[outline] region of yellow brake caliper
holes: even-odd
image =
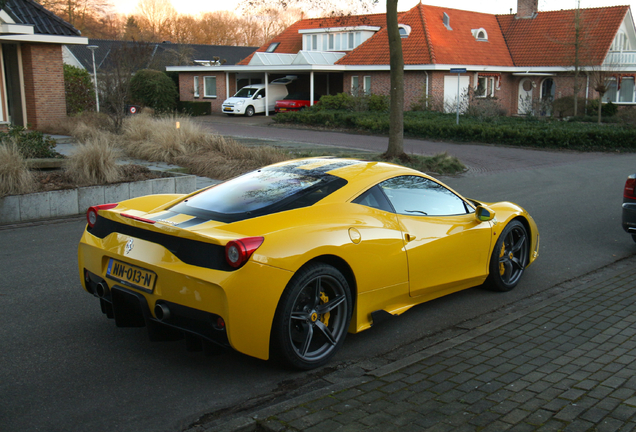
[[[326,326],[328,326],[330,316],[330,312],[326,312],[326,313],[322,315],[320,319],[322,323]],[[329,299],[327,295],[323,292],[320,293],[321,304],[325,304],[328,303]]]
[[[500,263],[499,266],[500,275],[504,275],[505,271],[505,268],[503,263]],[[504,256],[505,254],[505,241],[504,243],[503,241],[502,246],[500,253],[500,258]]]

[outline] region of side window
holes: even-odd
[[[255,96],[255,99],[259,97],[259,96],[263,98],[265,97],[265,89],[262,89],[258,91]]]
[[[401,176],[384,181],[379,185],[381,187],[397,213],[407,215],[433,216],[456,215],[469,213],[472,209],[465,204],[464,201],[447,188],[431,180],[417,176]]]
[[[354,203],[381,210],[388,212],[394,212],[394,211],[387,199],[385,195],[382,191],[379,186],[375,186],[368,190],[354,200],[353,199],[353,204]]]

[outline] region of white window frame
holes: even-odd
[[[363,79],[363,94],[367,96],[371,94],[371,76],[364,76]]]
[[[636,81],[634,84],[630,102],[621,101],[621,92],[625,92],[625,87],[621,81],[621,88],[616,90],[614,99],[609,99],[609,92],[605,93],[602,100],[603,103],[612,102],[613,104],[628,105],[636,105]],[[617,82],[615,78],[607,78],[606,83],[611,84],[615,87],[617,86]],[[634,80],[630,77],[622,77],[620,81],[629,80]]]
[[[359,84],[359,76],[356,75],[351,77],[351,94],[355,96],[359,95],[358,94],[360,82]]]
[[[215,98],[217,97],[216,76],[205,76],[203,77],[204,89],[204,98]],[[212,79],[214,83],[214,85],[212,86],[208,84],[208,80]]]
[[[475,98],[485,98],[494,96],[495,88],[495,77],[479,76],[477,79],[477,85],[475,88]],[[484,82],[484,94],[478,94],[477,91],[479,87],[480,82]]]
[[[199,98],[200,97],[199,88],[199,76],[194,76],[193,84],[194,88],[194,96],[195,98]]]

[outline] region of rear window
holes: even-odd
[[[225,222],[232,222],[278,212],[312,205],[346,184],[344,179],[322,172],[309,171],[288,166],[267,168],[252,172],[205,190],[174,206],[171,211],[190,215],[200,218]]]

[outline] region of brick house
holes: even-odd
[[[32,0],[7,0],[6,4],[0,12],[0,128],[6,129],[9,124],[19,125],[36,129],[44,129],[66,117],[66,107],[63,72],[62,51],[62,44],[87,44],[87,39],[80,36],[80,32]]]
[[[405,109],[424,99],[440,110],[453,110],[461,96],[472,93],[471,103],[479,103],[480,99],[493,100],[509,115],[524,114],[545,102],[574,94],[574,58],[587,70],[612,70],[604,100],[626,105],[636,103],[634,79],[636,75],[636,31],[629,6],[618,6],[586,9],[574,10],[539,12],[536,0],[518,0],[517,13],[507,15],[495,15],[420,4],[398,15],[404,57]],[[212,102],[213,110],[220,111],[222,101],[244,85],[256,82],[262,83],[286,75],[295,75],[299,78],[290,85],[290,91],[310,91],[313,102],[322,95],[343,92],[389,94],[389,52],[385,13],[334,18],[306,19],[299,21],[234,67],[167,67],[185,76],[196,77],[198,82],[206,81],[210,85],[201,93],[185,84],[180,90],[181,100],[195,100],[194,94],[201,94]],[[586,101],[597,97],[590,75],[583,70],[579,79],[579,96]],[[546,103],[543,114],[550,114],[550,103]],[[451,73],[450,69],[467,69],[464,73]],[[575,22],[580,30],[576,39]]]

